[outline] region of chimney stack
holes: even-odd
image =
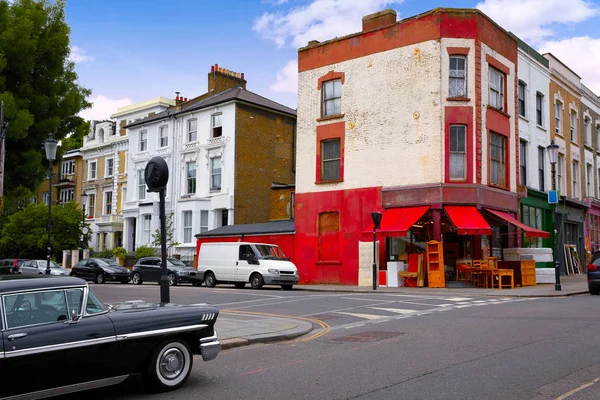
[[[229,89],[240,87],[245,90],[247,81],[244,78],[244,73],[240,73],[219,67],[219,64],[214,64],[211,68],[208,74],[208,92],[210,96],[215,95]]]
[[[397,13],[392,9],[387,9],[376,13],[370,14],[362,18],[362,24],[363,28],[362,31],[366,32],[383,28],[395,24],[397,20]]]

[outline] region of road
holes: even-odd
[[[171,290],[171,301],[188,304],[206,301],[216,305],[224,312],[231,310],[266,313],[315,319],[325,323],[314,327],[328,326],[326,334],[309,341],[296,341],[250,346],[223,351],[216,360],[206,363],[196,360],[189,382],[177,392],[155,395],[142,392],[138,379],[124,386],[86,392],[86,398],[111,399],[267,399],[598,399],[600,391],[600,315],[596,312],[600,299],[595,296],[526,299],[444,296],[385,294],[339,293],[221,288],[178,287]],[[107,284],[91,286],[104,300],[113,302],[141,298],[152,302],[159,299],[158,286],[146,285],[139,287]],[[81,398],[78,394],[61,398],[66,399]]]

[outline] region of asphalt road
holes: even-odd
[[[123,386],[86,392],[84,397],[94,399],[287,399],[561,399],[600,399],[600,316],[597,311],[600,298],[588,295],[563,298],[530,299],[386,294],[328,293],[294,291],[191,287],[178,287],[171,290],[171,301],[190,304],[206,301],[218,306],[222,311],[233,310],[315,318],[328,326],[326,334],[313,340],[285,342],[230,349],[222,352],[216,360],[206,363],[197,358],[191,377],[183,388],[175,392],[157,395],[145,393],[136,379]],[[145,284],[141,287],[108,284],[91,286],[106,302],[140,299],[156,302],[159,298],[158,286]],[[82,398],[82,393],[61,399]]]

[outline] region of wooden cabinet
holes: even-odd
[[[518,261],[498,261],[498,268],[503,269],[512,269],[514,272],[514,282],[515,286],[531,286],[536,285],[536,281],[535,260],[522,260]]]
[[[430,241],[426,243],[427,249],[427,257],[428,279],[428,286],[434,288],[445,288],[445,273],[443,251],[441,242],[434,241]]]

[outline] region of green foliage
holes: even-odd
[[[136,256],[138,260],[144,257],[148,257],[155,256],[156,253],[154,248],[152,248],[148,246],[141,246],[136,249]]]
[[[91,91],[79,85],[73,62],[68,59],[70,54],[70,29],[65,20],[65,0],[22,0],[11,2],[0,0],[0,98],[5,104],[5,118],[9,125],[6,131],[6,152],[4,188],[6,196],[15,197],[12,192],[21,185],[30,190],[35,190],[46,177],[47,168],[43,144],[51,132],[57,140],[63,140],[67,134],[76,131],[84,120],[76,114],[91,106],[86,99],[90,96]]]
[[[83,145],[83,138],[89,134],[90,128],[90,121],[85,121],[83,124],[76,128],[74,132],[70,135],[61,141],[61,144],[57,152],[58,155],[57,158],[61,158],[67,152],[74,149],[80,149]]]
[[[127,254],[127,252],[125,248],[121,247],[117,247],[112,250],[112,255],[119,258],[120,260],[124,260]]]
[[[111,258],[113,255],[112,251],[109,249],[103,249],[105,250],[95,251],[90,251],[90,257],[93,258]]]
[[[166,245],[167,249],[180,244],[179,242],[175,241],[174,236],[175,227],[174,226],[174,213],[172,213],[165,218],[166,232]],[[161,231],[160,226],[152,235],[152,245],[156,247],[161,247]]]
[[[4,256],[11,257],[40,258],[46,258],[48,232],[47,234],[48,205],[30,203],[24,209],[9,216],[3,227],[0,242],[0,250]],[[81,209],[73,202],[52,206],[52,213],[51,239],[52,255],[55,259],[62,259],[62,250],[78,249],[81,245],[82,231]],[[89,234],[85,234],[84,240],[89,241]],[[85,227],[89,226],[86,222]]]

